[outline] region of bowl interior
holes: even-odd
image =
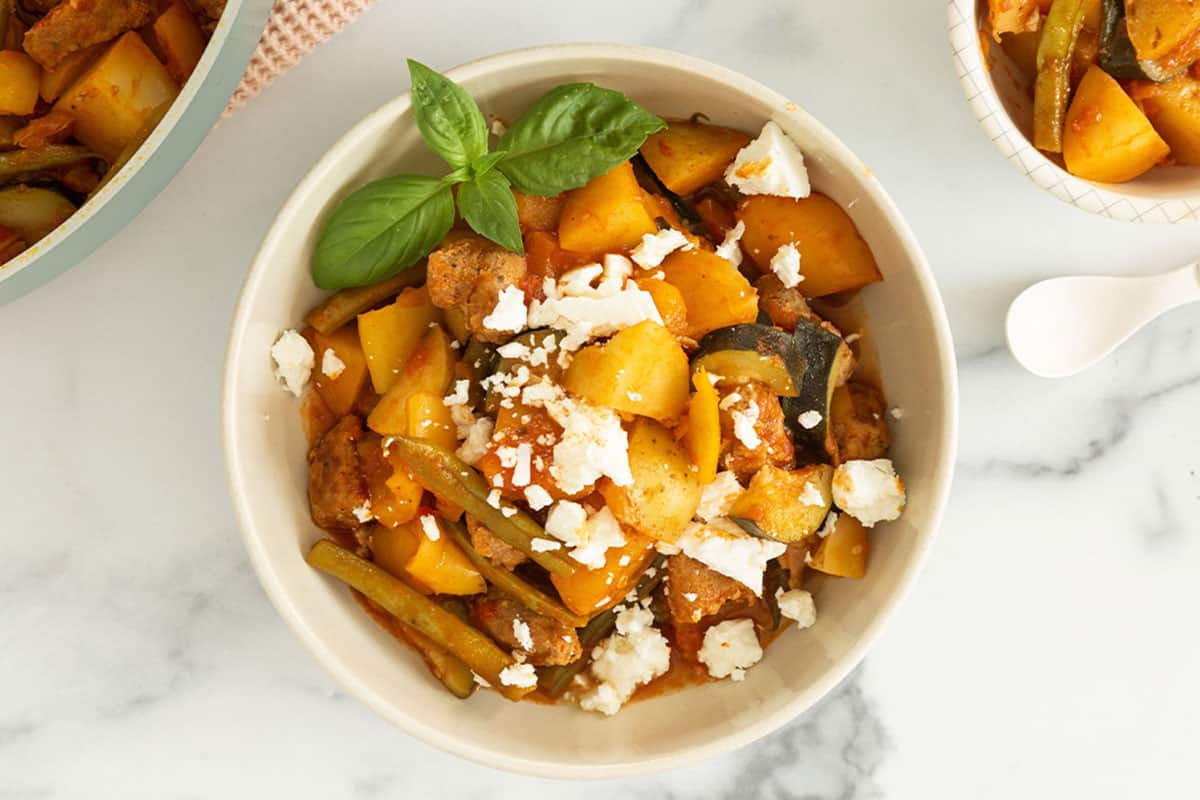
[[[451,697],[431,679],[415,655],[383,632],[362,613],[345,589],[305,566],[301,554],[321,535],[307,516],[305,445],[294,400],[272,379],[268,349],[281,330],[295,326],[322,295],[312,284],[307,268],[320,220],[343,196],[367,180],[399,172],[445,170],[421,145],[406,96],[389,103],[360,123],[315,167],[283,209],[249,274],[231,336],[225,386],[225,434],[231,485],[252,560],[279,611],[330,670],[360,698],[411,733],[452,752],[499,767],[559,777],[606,777],[673,766],[740,745],[770,731],[818,699],[851,669],[912,576],[932,538],[949,483],[955,430],[955,381],[951,345],[940,301],[916,244],[869,171],[820,125],[783,97],[726,70],[667,52],[611,46],[537,48],[493,57],[451,71],[488,113],[511,121],[540,94],[559,83],[582,80],[621,90],[661,116],[686,116],[701,110],[716,122],[755,132],[768,118],[776,121],[803,147],[815,187],[848,208],[874,252],[887,281],[864,292],[874,331],[878,333],[889,401],[907,412],[896,428],[894,457],[909,489],[909,508],[899,521],[874,529],[869,575],[862,581],[828,581],[818,596],[819,619],[814,628],[781,636],[743,682],[714,684],[631,705],[611,720],[564,707],[511,704],[490,691],[464,702]]]

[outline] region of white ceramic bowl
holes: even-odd
[[[869,575],[862,581],[831,581],[818,597],[819,621],[812,629],[782,635],[743,682],[708,685],[629,706],[611,720],[570,707],[513,704],[488,691],[458,701],[431,679],[417,657],[367,618],[342,586],[309,568],[301,556],[322,533],[310,522],[306,497],[306,447],[295,402],[272,378],[269,348],[281,330],[299,325],[303,314],[322,297],[309,278],[310,257],[321,221],[342,197],[366,181],[402,171],[437,170],[438,162],[420,143],[407,95],[394,99],[356,125],[307,175],[280,212],[249,272],[231,331],[224,386],[224,437],[231,490],[252,562],[280,614],[329,671],[357,697],[411,734],[437,747],[494,767],[552,777],[599,778],[649,772],[689,763],[745,744],[777,728],[819,700],[857,664],[913,580],[933,540],[951,480],[956,434],[956,376],[950,332],[930,270],[909,229],[869,170],[827,130],[785,97],[731,71],[676,53],[623,46],[571,45],[516,51],[469,63],[448,72],[476,98],[485,112],[512,119],[544,91],[563,82],[585,80],[623,91],[656,113],[679,117],[703,110],[716,122],[752,131],[773,118],[803,147],[815,187],[847,207],[872,249],[887,280],[864,292],[880,340],[889,401],[906,411],[896,430],[894,457],[908,485],[909,505],[901,519],[874,531]]]
[[[1154,168],[1133,180],[1119,184],[1088,181],[1071,174],[1032,145],[1032,101],[1029,93],[1031,76],[1025,75],[1009,61],[1002,48],[981,31],[987,8],[987,0],[948,0],[948,27],[955,68],[970,107],[989,139],[1019,171],[1056,198],[1089,212],[1119,220],[1138,222],[1175,223],[1200,219],[1200,167]]]

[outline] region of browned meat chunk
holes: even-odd
[[[356,443],[364,433],[359,417],[347,415],[320,437],[309,452],[309,500],[312,519],[320,528],[355,529],[362,524],[354,512],[367,504],[369,495],[365,478],[359,459]]]
[[[25,51],[45,68],[52,69],[68,55],[96,44],[110,40],[129,30],[140,27],[150,21],[156,5],[149,0],[66,0],[53,8],[26,33],[23,41]]]
[[[792,332],[800,319],[820,319],[809,306],[806,300],[797,288],[785,288],[777,276],[770,274],[762,277],[754,283],[759,295],[760,306],[774,324],[787,331]]]
[[[494,564],[510,571],[525,561],[527,557],[523,552],[507,543],[493,534],[490,530],[468,515],[466,519],[468,531],[475,550],[481,555],[490,559]]]
[[[465,313],[467,329],[482,341],[503,342],[511,338],[512,332],[495,331],[484,326],[483,321],[495,309],[501,291],[510,286],[519,287],[526,274],[526,262],[524,256],[508,251],[476,234],[451,234],[429,257],[427,287],[433,304],[443,309],[458,308]]]
[[[191,5],[209,19],[214,21],[219,19],[225,8],[227,0],[191,0]]]
[[[749,587],[708,567],[702,563],[684,554],[671,555],[667,562],[669,589],[667,594],[668,604],[672,618],[678,624],[698,623],[702,618],[719,613],[728,602],[751,607],[757,602],[757,597]]]
[[[574,629],[554,619],[532,612],[515,599],[493,588],[487,595],[477,597],[472,604],[472,618],[478,626],[499,643],[525,653],[528,663],[538,666],[570,664],[582,656],[582,646]]]
[[[53,8],[63,2],[63,0],[13,0],[14,3],[19,3],[27,11],[37,14],[45,14]]]
[[[748,479],[767,463],[782,468],[791,468],[794,463],[794,446],[788,433],[783,412],[778,398],[770,387],[760,382],[749,382],[735,386],[724,393],[720,405],[720,415],[722,438],[722,464],[743,479]],[[749,436],[745,428],[747,420],[752,420],[753,436]]]
[[[832,433],[836,441],[838,462],[860,459],[870,460],[884,457],[891,444],[891,435],[886,419],[886,406],[882,394],[875,388],[866,384],[850,382],[836,389],[833,395],[831,406]]]

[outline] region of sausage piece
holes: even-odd
[[[23,46],[29,56],[47,69],[54,69],[66,56],[96,44],[108,41],[130,30],[141,27],[150,21],[155,11],[155,3],[145,0],[65,0],[54,7],[24,34]]]
[[[483,321],[495,309],[501,291],[510,286],[520,287],[527,270],[525,257],[509,251],[477,235],[454,233],[429,256],[427,264],[427,287],[433,305],[445,309],[455,308],[464,311],[467,329],[478,339],[492,343],[508,341],[513,331],[497,331],[484,326]]]
[[[863,383],[851,382],[837,388],[832,397],[830,416],[833,436],[837,444],[838,463],[857,459],[870,460],[884,457],[891,444],[892,438],[886,418],[886,406],[883,395],[873,387]]]
[[[770,387],[760,382],[750,382],[737,385],[724,392],[720,405],[720,419],[722,439],[722,464],[744,480],[749,478],[767,463],[786,469],[793,467],[795,458],[794,446],[788,431],[779,399]],[[752,447],[739,437],[739,417],[753,419],[753,430],[758,442]]]
[[[669,579],[668,605],[673,619],[677,624],[684,625],[696,623],[705,617],[719,612],[727,603],[736,602],[750,607],[757,601],[757,597],[749,587],[708,567],[699,561],[681,553],[669,557],[667,564]]]
[[[582,646],[575,630],[559,621],[531,611],[514,598],[494,588],[487,594],[476,598],[472,605],[472,618],[478,626],[499,643],[526,654],[526,661],[536,666],[571,664],[582,656]]]
[[[466,522],[472,545],[479,554],[489,559],[496,565],[510,571],[527,559],[526,554],[501,539],[471,516],[467,514]]]
[[[358,453],[356,443],[364,434],[361,421],[357,416],[349,415],[343,417],[318,439],[309,452],[309,481],[308,492],[312,519],[321,528],[352,530],[363,524],[354,512],[367,506],[369,499],[367,484]]]

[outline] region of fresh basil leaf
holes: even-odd
[[[633,156],[648,135],[666,127],[665,123],[622,94],[587,83],[561,85],[544,95],[531,106],[500,140],[498,147],[509,153],[497,166],[518,190],[527,194],[551,197],[583,185]]]
[[[508,154],[504,151],[498,151],[487,154],[473,163],[471,168],[476,176],[485,174],[492,170],[492,168]]]
[[[476,103],[462,87],[417,61],[408,59],[412,88],[413,106],[418,128],[426,144],[453,168],[467,166],[487,154],[488,131],[486,122]]]
[[[493,170],[477,176],[474,180],[459,185],[457,195],[458,209],[471,228],[481,235],[511,251],[523,254],[524,248],[518,220],[516,204],[508,180],[498,171]]]
[[[447,183],[456,184],[464,182],[471,179],[472,175],[472,168],[469,166],[464,166],[455,169],[451,172],[444,176],[442,180]]]
[[[354,192],[341,203],[326,223],[316,246],[312,263],[313,280],[320,289],[333,290],[367,285],[392,276],[427,255],[445,235],[454,222],[454,197],[449,184],[441,180],[425,176],[401,175],[375,181]]]

